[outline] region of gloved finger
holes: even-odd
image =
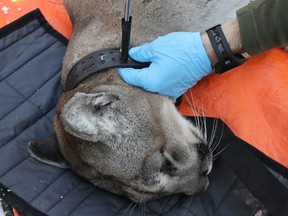
[[[129,51],[129,54],[131,58],[137,61],[142,62],[151,62],[153,57],[152,55],[151,48],[150,44],[145,44],[143,45],[131,48]]]
[[[125,68],[119,68],[118,71],[118,73],[123,80],[127,83],[131,85],[132,85],[143,88],[144,87],[143,84],[142,80],[143,78],[143,73],[140,71],[145,69],[141,69]]]

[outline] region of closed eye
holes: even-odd
[[[174,172],[178,169],[174,167],[172,163],[168,160],[165,160],[161,167],[160,172],[162,172],[169,175],[173,176],[175,175]]]

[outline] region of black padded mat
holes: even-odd
[[[35,10],[0,30],[0,197],[14,206],[24,215],[42,215],[61,216],[72,215],[76,216],[113,215],[134,215],[197,216],[224,215],[242,216],[255,215],[261,206],[251,206],[247,200],[255,200],[249,192],[220,158],[215,163],[210,178],[211,185],[205,193],[191,197],[177,194],[139,205],[132,202],[124,197],[113,194],[95,187],[79,178],[70,171],[57,168],[41,163],[30,157],[26,148],[28,142],[32,140],[42,140],[52,138],[54,133],[52,123],[55,112],[55,106],[62,89],[60,83],[60,74],[62,62],[68,41],[49,25],[39,10]],[[286,178],[283,182],[287,184]]]

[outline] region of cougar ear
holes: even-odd
[[[69,164],[68,163],[64,158],[59,149],[57,141],[53,138],[52,138],[42,141],[36,141],[38,142],[30,141],[28,144],[27,149],[31,156],[40,161],[47,164],[55,166],[61,168],[69,168]]]

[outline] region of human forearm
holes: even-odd
[[[222,25],[222,29],[224,34],[231,49],[233,53],[242,53],[244,52],[240,35],[240,33],[238,20],[239,19],[235,18],[230,21]],[[211,44],[207,34],[205,33],[203,33],[201,37],[202,39],[203,44],[211,62],[211,65],[214,66],[218,61],[217,57]]]

